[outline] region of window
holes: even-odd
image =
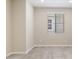
[[[50,32],[51,31],[55,32],[55,15],[51,15],[53,16],[48,16],[48,31]]]
[[[54,15],[49,15],[48,18],[48,30],[50,33],[50,31],[58,33],[60,33],[64,32],[64,14],[52,14]]]

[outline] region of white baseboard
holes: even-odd
[[[24,52],[12,52],[12,54],[27,54]]]
[[[34,47],[31,48],[24,52],[19,52],[21,51],[17,52],[11,52],[6,55],[6,57],[16,54],[26,54],[30,52]]]
[[[69,47],[67,46],[71,47],[73,45],[36,45],[33,47],[56,47],[54,46],[63,47]]]
[[[31,48],[26,51],[26,54],[30,52],[34,47]]]
[[[7,57],[14,54],[26,54],[30,52],[34,47],[54,47],[52,46],[64,47],[62,46],[67,47],[67,46],[71,47],[73,45],[33,45],[35,46],[31,48],[24,52],[12,52],[7,54],[6,57]]]
[[[12,53],[8,53],[7,55],[6,53],[6,57],[10,56],[11,54],[12,56]]]
[[[11,52],[7,54],[6,57],[10,56],[14,54],[26,54],[26,52]]]

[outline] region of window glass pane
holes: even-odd
[[[56,16],[56,20],[55,20],[57,25],[57,22],[59,24],[63,23],[64,19],[63,21],[64,17],[64,15],[62,14],[56,14],[55,18]]]
[[[57,33],[61,33],[64,32],[63,24],[56,24],[55,28],[56,26],[55,30]]]
[[[51,16],[48,16],[48,31],[56,32],[55,31],[55,15]]]

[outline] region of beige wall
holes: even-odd
[[[33,46],[33,7],[29,2],[29,0],[7,0],[7,25],[6,23],[7,27],[6,26],[7,30],[7,38],[6,42],[7,40],[6,44],[7,42],[6,47],[7,45],[6,49],[7,55],[10,53],[15,52],[26,52],[27,50],[32,48]]]
[[[34,44],[33,43],[33,15],[34,17],[33,12],[34,14],[33,10],[34,12],[33,7],[30,3],[29,0],[26,0],[26,46],[27,50],[32,48]]]
[[[34,46],[34,44],[37,45],[71,45],[72,37],[72,24],[71,26],[72,19],[71,21],[72,14],[72,10],[67,8],[68,9],[64,8],[59,9],[55,8],[57,9],[49,8],[34,8],[33,10],[33,6],[30,4],[29,0],[11,0],[11,3],[10,0],[7,0],[7,25],[6,23],[7,27],[7,41],[6,39],[7,43],[7,48],[6,46],[7,53],[14,52],[26,52],[26,51]],[[52,12],[64,12],[64,33],[59,33],[61,34],[57,33],[48,33],[47,28],[47,14],[49,11]]]
[[[29,0],[12,0],[12,8],[13,6],[12,12],[13,26],[13,41],[12,39],[13,43],[12,47],[14,48],[12,48],[13,50],[11,51],[16,52],[23,52],[27,51],[27,50],[32,48],[33,46],[33,8],[31,4],[30,5]]]
[[[35,16],[34,23],[34,41],[35,45],[71,45],[72,39],[72,23],[71,25],[72,22],[72,18],[71,20],[72,16],[72,10],[68,8],[57,8],[59,9],[55,8],[35,8],[34,12]],[[47,20],[48,22],[47,18],[48,12],[64,12],[64,33],[51,33],[53,32],[49,33],[47,30],[47,24],[48,26],[47,22],[48,24]]]
[[[11,38],[12,40],[11,36],[12,37],[11,33],[12,31],[12,27],[11,22],[12,24],[11,15],[11,1],[10,0],[6,0],[6,54],[10,53],[11,51]]]
[[[13,22],[12,20],[13,24],[13,33],[12,46],[12,52],[25,52],[26,50],[26,15],[25,17],[26,13],[25,14],[26,10],[26,1],[24,0],[12,0],[12,18]]]

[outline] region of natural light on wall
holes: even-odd
[[[67,1],[70,3],[72,3],[72,0]]]
[[[44,2],[44,0],[41,0],[41,2]]]

